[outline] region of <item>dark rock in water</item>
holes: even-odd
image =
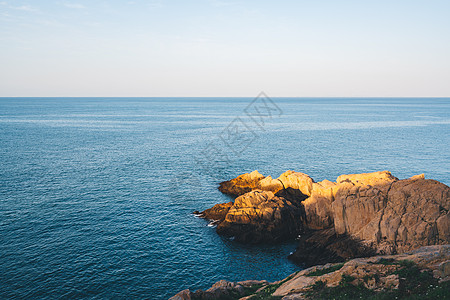
[[[334,228],[319,230],[311,230],[301,235],[298,239],[299,243],[295,252],[288,257],[297,264],[309,267],[318,264],[334,263],[344,261],[350,258],[365,257],[375,255],[375,250],[361,242],[347,235],[337,235]]]
[[[298,235],[302,229],[301,207],[300,202],[296,203],[288,200],[282,197],[275,196],[272,192],[268,191],[255,190],[237,198],[225,217],[224,221],[219,224],[217,228],[217,232],[226,236],[233,236],[238,241],[247,243],[276,242],[292,238]]]
[[[254,172],[248,173],[243,174],[231,180],[222,182],[220,184],[219,189],[222,193],[234,196],[239,196],[256,189],[259,181],[265,178],[262,174],[255,170]]]

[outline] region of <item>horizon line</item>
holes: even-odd
[[[256,98],[259,96],[0,96],[0,100],[2,98]],[[429,99],[450,98],[450,96],[270,96],[266,94],[269,98],[333,98],[370,98],[374,99],[387,98],[425,98]]]

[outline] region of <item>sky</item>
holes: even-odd
[[[209,97],[256,96],[261,90],[273,97],[450,97],[450,0],[354,0],[266,1],[200,0],[184,1],[170,0],[130,1],[12,0],[0,1],[0,97],[13,97],[18,96],[41,97],[108,97]]]

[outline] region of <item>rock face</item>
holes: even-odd
[[[302,230],[301,214],[300,203],[293,203],[285,198],[277,196],[272,192],[268,191],[255,190],[236,198],[234,204],[229,210],[223,222],[218,225],[217,232],[227,236],[233,236],[237,241],[253,243],[266,242],[273,242],[295,237]]]
[[[371,244],[381,253],[390,254],[407,251],[421,246],[448,243],[449,239],[449,229],[450,187],[436,181],[419,178],[395,181],[390,183],[374,185],[356,185],[350,189],[341,189],[332,205],[334,213],[334,223],[337,234],[347,234]]]

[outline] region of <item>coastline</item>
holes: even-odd
[[[342,175],[333,182],[326,180],[316,182],[306,174],[288,170],[276,179],[264,176],[257,171],[241,175],[231,180],[220,183],[219,190],[223,193],[235,197],[234,201],[217,205],[202,212],[194,212],[199,216],[214,222],[218,234],[234,238],[239,243],[276,243],[298,237],[299,245],[294,253],[289,256],[292,261],[309,268],[275,283],[249,281],[233,283],[222,280],[206,291],[193,292],[185,290],[176,295],[174,299],[220,299],[225,296],[231,299],[259,299],[260,293],[266,293],[268,297],[278,297],[285,299],[303,299],[306,295],[313,296],[311,291],[316,282],[303,278],[306,274],[327,268],[351,265],[355,266],[373,264],[381,259],[401,261],[409,260],[423,268],[434,272],[432,277],[440,282],[446,282],[450,273],[449,247],[450,241],[450,188],[443,183],[425,178],[423,174],[400,180],[387,171],[369,173]],[[338,270],[332,271],[340,273],[339,280],[327,281],[320,290],[341,286],[344,276],[352,276],[353,286],[361,286],[360,278]],[[363,286],[372,292],[397,292],[402,286],[402,278],[398,277],[395,285],[387,284],[381,288],[377,284]],[[371,275],[378,277],[386,275],[392,279],[395,274],[375,269]],[[294,287],[287,290],[286,285]],[[446,284],[444,290],[449,291]]]

